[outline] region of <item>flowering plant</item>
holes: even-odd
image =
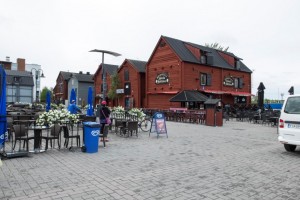
[[[58,108],[57,104],[53,103],[51,103],[51,109],[57,109]]]
[[[137,116],[139,120],[140,119],[141,120],[142,119],[146,116],[143,112],[142,109],[134,108],[133,108],[127,112],[131,115]]]
[[[77,123],[79,120],[79,115],[75,114],[71,114],[68,110],[64,109],[60,110],[50,110],[49,112],[45,112],[40,115],[39,116],[37,120],[36,119],[36,124],[41,126],[44,125],[48,125],[50,126],[55,123],[60,121],[67,120],[68,120],[73,123]]]
[[[63,104],[61,102],[58,106],[59,109],[65,109],[67,107]]]
[[[116,106],[118,107],[114,107],[112,110],[113,113],[120,114],[124,114],[125,113],[125,109],[121,106]]]

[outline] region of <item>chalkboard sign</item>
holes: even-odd
[[[163,113],[157,112],[153,115],[153,117],[152,118],[150,131],[149,133],[149,137],[151,132],[156,132],[158,138],[159,134],[166,134],[166,135],[168,138],[166,125],[165,118],[165,117]]]

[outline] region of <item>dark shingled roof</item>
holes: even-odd
[[[112,75],[117,72],[118,68],[118,65],[104,64],[104,68],[105,72],[109,74],[110,75]]]
[[[60,72],[62,75],[64,79],[65,80],[69,80],[73,75],[77,78],[79,82],[92,82],[90,83],[94,82],[93,79],[93,74],[76,73],[72,72],[68,72],[60,71]]]
[[[5,70],[6,74],[6,80],[7,84],[12,84],[13,82],[13,78],[16,77],[20,77],[19,84],[25,86],[34,86],[33,75],[29,72],[25,71],[9,70]]]
[[[145,73],[146,69],[146,66],[147,62],[143,61],[135,60],[127,59],[133,66],[137,71],[141,73]]]
[[[205,104],[214,105],[221,101],[220,99],[208,99],[203,103]]]
[[[207,100],[208,98],[208,97],[198,91],[194,90],[183,90],[170,99],[170,102],[203,102]]]
[[[213,56],[213,65],[211,66],[218,67],[219,67],[227,69],[233,69],[233,66],[226,62],[216,49],[211,48],[188,42],[186,42],[176,39],[164,36],[161,37],[169,44],[169,45],[175,52],[180,58],[183,61],[199,64],[201,64],[200,60],[197,59],[185,45],[186,44],[190,45],[203,51],[208,52],[207,56],[208,55]],[[250,73],[252,72],[245,64],[240,61],[240,71],[248,72]],[[242,59],[232,54],[234,53],[219,51],[221,52],[229,55],[239,60]]]

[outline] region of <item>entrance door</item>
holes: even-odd
[[[130,109],[130,98],[129,97],[125,97],[125,108],[126,110]]]

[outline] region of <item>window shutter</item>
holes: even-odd
[[[211,74],[207,74],[207,81],[206,85],[209,86],[211,86],[212,81],[212,77]]]
[[[238,80],[239,84],[239,88],[243,88],[243,78],[239,78],[239,82]]]

